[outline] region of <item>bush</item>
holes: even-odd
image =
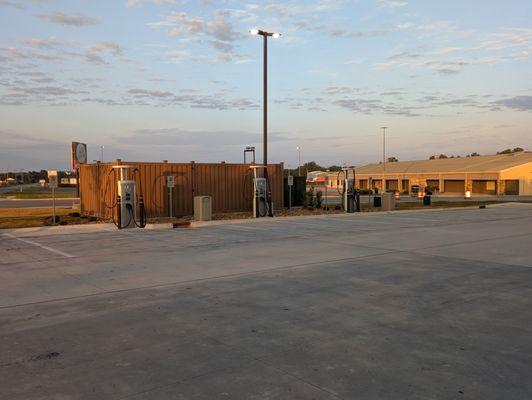
[[[323,196],[323,192],[320,190],[318,190],[316,194],[316,206],[318,209],[322,208]]]
[[[304,203],[304,207],[308,209],[314,209],[315,205],[314,189],[312,186],[305,194]]]

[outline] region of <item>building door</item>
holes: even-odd
[[[463,194],[465,190],[465,181],[463,180],[445,180],[444,183],[444,192],[447,193],[451,193],[455,194],[458,193]]]
[[[472,192],[475,194],[488,194],[492,195],[496,194],[496,181],[490,180],[473,180],[472,188]]]
[[[519,195],[519,180],[505,180],[505,194],[508,195]]]

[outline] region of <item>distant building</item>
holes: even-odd
[[[307,178],[306,180],[307,184],[324,185],[326,185],[329,177],[327,172],[317,171],[314,171],[307,173]]]
[[[511,154],[471,157],[396,162],[383,164],[372,164],[356,167],[356,184],[358,188],[367,189],[370,178],[375,186],[380,192],[384,188],[388,191],[410,192],[411,185],[419,185],[420,189],[431,188],[433,193],[450,194],[463,194],[468,190],[475,194],[522,195],[532,195],[532,152],[521,152]],[[338,185],[337,173],[329,173],[329,186],[334,187]]]

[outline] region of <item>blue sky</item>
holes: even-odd
[[[29,0],[0,0],[0,169],[66,168],[69,159],[68,144],[72,140],[88,143],[90,160],[100,158],[99,146],[104,145],[106,159],[146,160],[241,162],[243,147],[255,144],[261,153],[262,42],[247,31],[255,27],[281,32],[283,37],[269,41],[269,91],[270,161],[297,166],[297,146],[301,146],[303,160],[329,164],[373,162],[381,158],[380,126],[388,126],[387,153],[401,160],[427,158],[433,154],[491,154],[506,147],[532,148],[532,1],[507,1],[319,0],[271,2],[246,2],[231,0],[95,0],[91,1]]]

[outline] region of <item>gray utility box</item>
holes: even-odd
[[[395,209],[395,201],[394,194],[392,193],[386,192],[382,194],[382,211],[391,211]]]
[[[208,221],[212,219],[212,198],[209,196],[194,196],[194,220],[199,221]]]

